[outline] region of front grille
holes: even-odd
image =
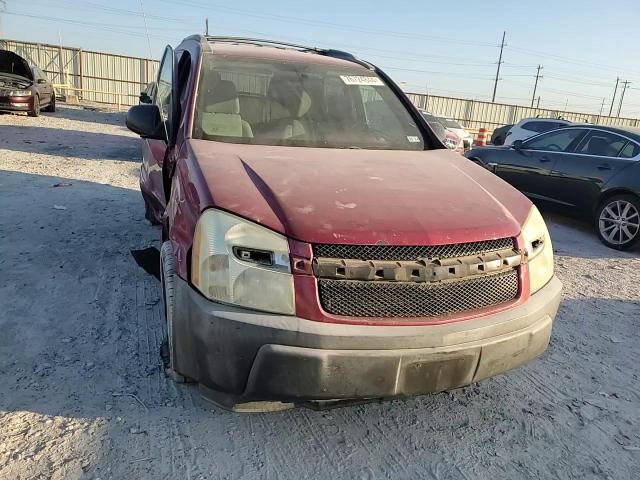
[[[367,245],[323,244],[313,244],[313,252],[315,257],[367,260],[387,260],[408,261],[421,259],[448,258],[485,254],[494,251],[515,247],[512,237],[477,242],[424,246],[401,246]]]
[[[458,313],[500,304],[515,299],[518,293],[518,271],[514,269],[507,272],[479,277],[433,283],[387,282],[318,279],[319,294],[322,307],[330,314],[355,317],[432,317]]]

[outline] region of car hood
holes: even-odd
[[[202,197],[208,197],[203,207],[218,207],[264,225],[295,239],[311,243],[422,245],[477,241],[518,235],[532,204],[519,192],[489,172],[459,155],[443,149],[427,151],[389,151],[262,146],[230,144],[200,140],[190,140],[190,154],[200,168],[201,176],[192,178]]]
[[[33,81],[33,73],[26,60],[13,52],[6,50],[0,50],[0,75],[7,74],[14,76],[22,77],[30,81]]]

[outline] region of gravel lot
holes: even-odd
[[[15,115],[0,115],[0,456],[0,478],[5,479],[182,479],[335,478],[514,479],[625,479],[640,478],[640,250],[623,254],[602,246],[586,225],[547,214],[557,255],[557,272],[566,289],[548,353],[528,366],[456,392],[317,412],[303,409],[273,414],[234,414],[204,405],[195,386],[174,384],[163,375],[158,353],[162,326],[158,282],[134,263],[130,251],[158,245],[159,232],[144,220],[142,200],[138,190],[139,140],[123,127],[123,114],[98,112],[68,107],[36,119]]]

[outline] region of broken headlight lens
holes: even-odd
[[[222,211],[211,209],[205,211],[198,220],[195,231],[192,253],[192,282],[199,291],[211,300],[274,313],[291,314],[295,312],[293,277],[291,273],[288,242],[286,237],[259,225]]]
[[[526,220],[522,229],[522,234],[524,238],[527,255],[530,281],[530,287],[531,293],[534,293],[547,284],[554,274],[554,264],[552,243],[545,223],[537,208],[533,206]]]

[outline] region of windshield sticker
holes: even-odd
[[[364,85],[383,86],[384,84],[380,78],[372,76],[358,76],[340,75],[340,77],[346,85]]]
[[[407,140],[411,143],[419,143],[420,141],[419,137],[417,136],[407,136]]]

